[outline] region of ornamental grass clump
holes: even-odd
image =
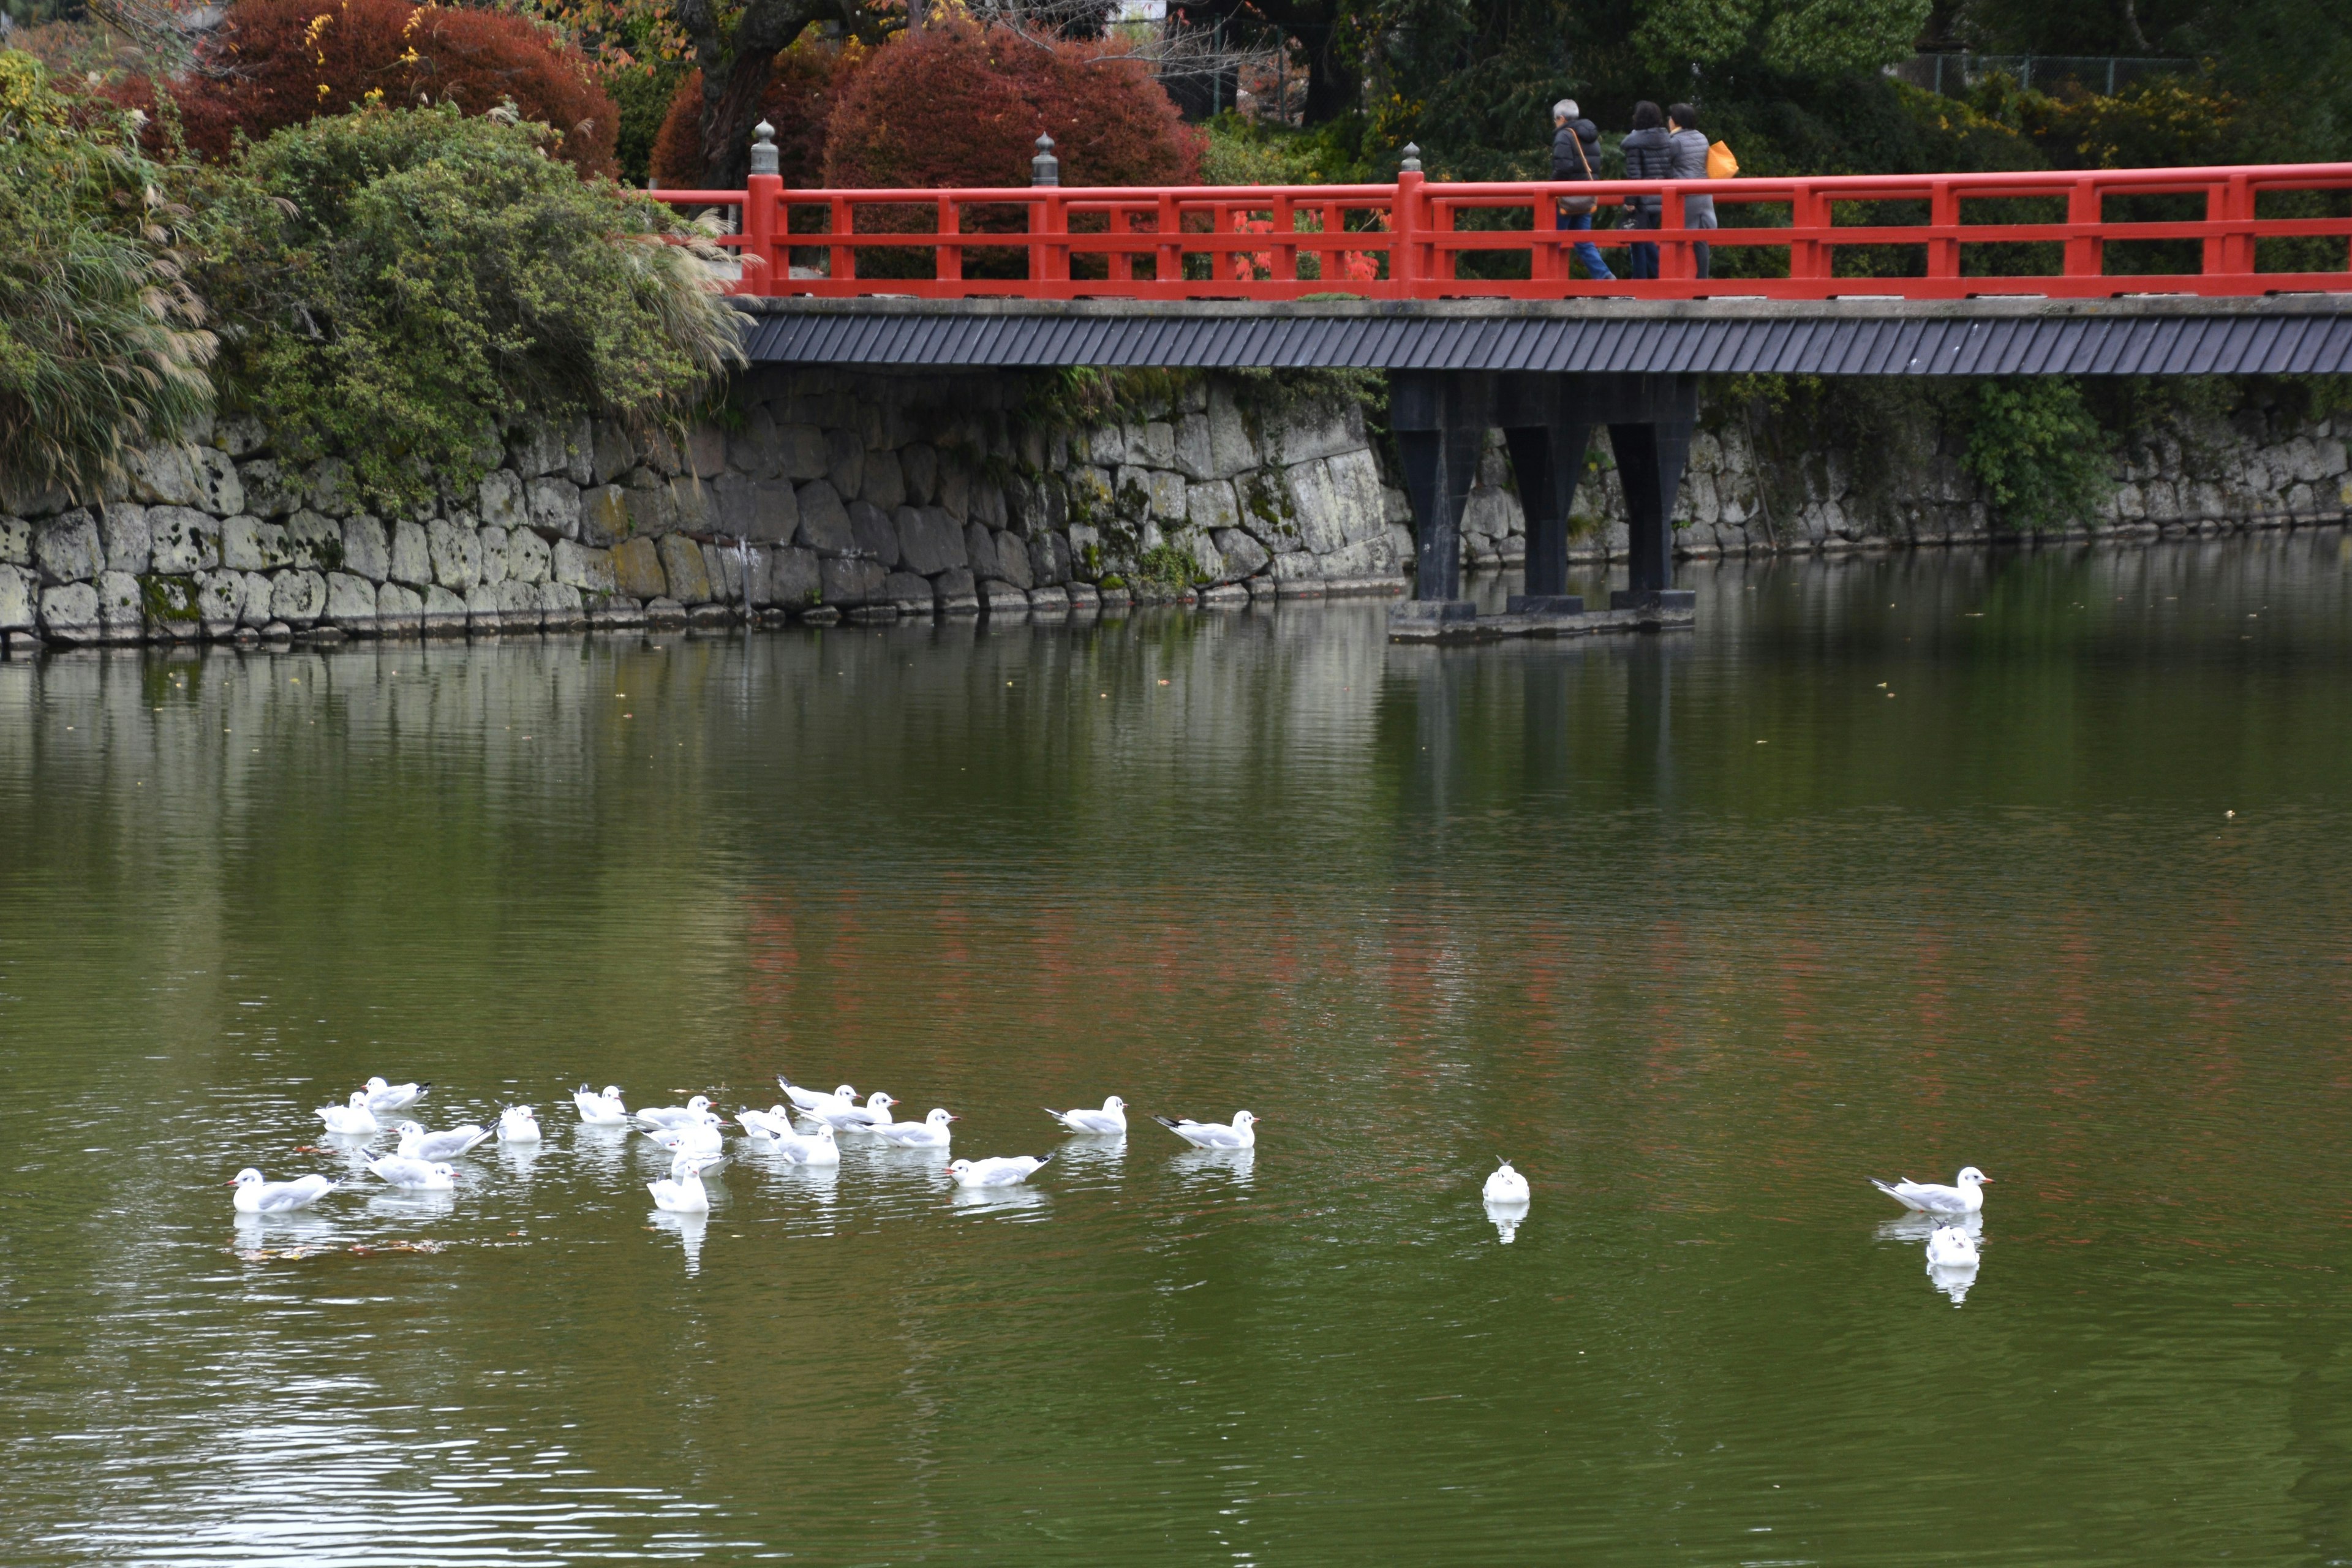
[[[202,304],[184,280],[178,226],[185,214],[159,196],[159,174],[138,151],[136,120],[101,106],[72,105],[53,92],[38,62],[20,52],[0,50],[0,205],[7,242],[0,245],[0,501],[58,489],[86,500],[122,471],[124,455],[134,445],[173,437],[211,406],[213,390],[205,367],[215,352]]]
[[[223,316],[236,397],[292,457],[341,456],[372,505],[408,510],[440,491],[464,494],[497,459],[499,427],[522,416],[562,422],[592,414],[655,422],[682,416],[716,374],[741,360],[738,321],[691,252],[664,241],[675,222],[667,208],[606,182],[583,180],[553,157],[547,128],[441,110],[366,110],[283,130],[254,148],[209,210],[215,237],[203,279]]]

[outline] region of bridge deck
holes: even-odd
[[[988,369],[1060,365],[1860,375],[2352,374],[2352,292],[2228,299],[2137,295],[2109,300],[1983,299],[1923,301],[1853,296],[1821,302],[1726,299],[1685,301],[1468,300],[1313,302],[847,299],[740,296],[734,301],[752,318],[745,345],[754,363],[891,369]]]

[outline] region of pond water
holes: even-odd
[[[1381,604],[1140,615],[1110,623],[87,657],[0,664],[0,1561],[562,1563],[623,1558],[843,1563],[2057,1564],[2352,1561],[2352,541],[2324,531],[2239,542],[1700,567],[1694,634],[1443,650],[1387,645]],[[667,1163],[646,1140],[578,1126],[569,1090],[615,1082],[635,1104],[770,1105],[777,1071],[955,1110],[958,1154],[1058,1153],[1003,1201],[960,1202],[937,1157],[851,1146],[824,1177],[736,1145],[706,1223],[656,1213],[644,1187]],[[446,1198],[402,1198],[364,1175],[303,1217],[236,1223],[227,1178],[353,1170],[310,1115],[373,1074],[430,1079],[434,1127],[534,1102],[549,1133],[536,1154],[478,1149]],[[1939,1282],[1872,1176],[1945,1180],[1967,1163],[1993,1175],[1974,1281]],[[1260,1116],[1253,1156],[1193,1154],[1146,1115]],[[1123,1144],[1068,1141],[1040,1112],[1118,1093],[1137,1113]],[[1507,1246],[1477,1188],[1499,1156],[1529,1175],[1535,1201]]]

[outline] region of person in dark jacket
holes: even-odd
[[[1688,103],[1676,103],[1666,110],[1671,152],[1671,179],[1702,180],[1707,178],[1708,141],[1697,124],[1697,110]],[[1717,223],[1712,196],[1692,195],[1685,198],[1685,226],[1693,228],[1716,229]],[[1703,243],[1694,246],[1696,276],[1703,279],[1711,277],[1711,247]]]
[[[1555,135],[1551,155],[1551,177],[1556,182],[1593,180],[1599,155],[1599,131],[1593,121],[1580,117],[1576,101],[1563,99],[1554,105]],[[1595,244],[1587,240],[1575,243],[1574,253],[1592,279],[1612,281],[1614,277]],[[1589,231],[1592,226],[1591,212],[1571,214],[1555,207],[1555,228]]]
[[[1625,162],[1624,177],[1629,180],[1671,178],[1672,149],[1663,113],[1654,102],[1643,100],[1634,106],[1631,131],[1621,144]],[[1628,227],[1654,229],[1660,226],[1662,198],[1653,195],[1625,197]],[[1654,279],[1658,275],[1658,248],[1655,243],[1629,245],[1629,278]]]

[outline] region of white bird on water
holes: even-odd
[[[450,1160],[462,1155],[490,1136],[488,1131],[477,1124],[467,1123],[445,1131],[434,1132],[413,1121],[404,1121],[396,1130],[400,1136],[399,1154],[411,1158],[430,1161]]]
[[[803,1113],[838,1131],[869,1131],[890,1122],[889,1108],[897,1103],[894,1098],[881,1091],[876,1091],[860,1106],[846,1102],[831,1102],[816,1108],[804,1110]]]
[[[430,1081],[390,1085],[382,1076],[373,1076],[367,1080],[366,1089],[368,1108],[376,1114],[383,1115],[405,1108],[432,1088]]]
[[[697,1095],[689,1100],[685,1107],[642,1109],[635,1113],[636,1120],[645,1126],[658,1129],[677,1127],[701,1121],[709,1109],[710,1102],[707,1097]]]
[[[1244,1110],[1236,1112],[1231,1124],[1204,1123],[1187,1119],[1172,1119],[1155,1115],[1152,1119],[1194,1146],[1205,1149],[1253,1149],[1255,1142],[1254,1112]]]
[[[1524,1175],[1517,1172],[1507,1160],[1485,1180],[1482,1197],[1486,1204],[1499,1205],[1524,1205],[1529,1203],[1531,1195],[1529,1184]]]
[[[601,1094],[593,1093],[584,1081],[572,1097],[582,1122],[588,1125],[613,1126],[627,1124],[630,1118],[618,1086],[606,1086]]]
[[[895,1122],[874,1127],[872,1131],[893,1144],[907,1148],[945,1148],[950,1143],[951,1134],[949,1124],[957,1118],[943,1109],[934,1108],[923,1121]]]
[[[394,1154],[371,1162],[366,1168],[391,1186],[414,1191],[446,1191],[454,1188],[456,1173],[454,1167],[445,1163],[436,1163]]]
[[[777,1081],[792,1104],[802,1111],[810,1111],[825,1105],[854,1106],[856,1102],[856,1092],[851,1085],[844,1083],[829,1094],[793,1084],[782,1074],[777,1074]]]
[[[1978,1214],[1985,1204],[1981,1187],[1992,1181],[1973,1165],[1959,1170],[1954,1185],[1915,1183],[1905,1179],[1892,1184],[1873,1179],[1873,1185],[1910,1210],[1942,1215]]]
[[[838,1166],[841,1159],[833,1127],[820,1123],[814,1133],[803,1134],[794,1130],[783,1107],[780,1105],[766,1112],[745,1110],[738,1118],[760,1144],[782,1154],[793,1163],[812,1166]]]
[[[1020,1184],[1051,1162],[1051,1155],[1043,1157],[1020,1156],[990,1158],[979,1161],[959,1160],[953,1162],[947,1168],[958,1185],[964,1187],[992,1187]]]
[[[1980,1262],[1980,1255],[1976,1243],[1967,1231],[1958,1226],[1947,1226],[1937,1228],[1928,1239],[1925,1258],[1930,1268],[1974,1268]]]
[[[1128,1131],[1124,1100],[1113,1094],[1107,1098],[1100,1110],[1076,1109],[1058,1111],[1045,1107],[1046,1112],[1074,1133],[1104,1136],[1123,1136]]]
[[[724,1152],[723,1125],[713,1117],[676,1127],[643,1130],[646,1137],[677,1155],[699,1159],[719,1156]]]
[[[706,1163],[683,1153],[674,1158],[670,1177],[647,1184],[647,1189],[659,1209],[679,1213],[704,1213],[710,1208],[709,1196],[700,1178]]]
[[[381,1131],[380,1124],[368,1107],[366,1090],[353,1090],[350,1096],[348,1106],[322,1106],[315,1113],[330,1133],[344,1136],[365,1136]]]
[[[789,1109],[780,1103],[764,1111],[751,1108],[739,1110],[736,1120],[750,1137],[763,1142],[772,1142],[788,1135],[797,1135],[791,1123]]]
[[[307,1175],[289,1181],[271,1183],[257,1169],[248,1168],[241,1171],[230,1184],[236,1188],[233,1205],[237,1213],[252,1215],[289,1213],[309,1208],[320,1198],[338,1188],[341,1184],[322,1174]]]
[[[533,1109],[529,1104],[506,1107],[502,1111],[497,1133],[502,1142],[534,1143],[541,1141],[541,1131]]]

